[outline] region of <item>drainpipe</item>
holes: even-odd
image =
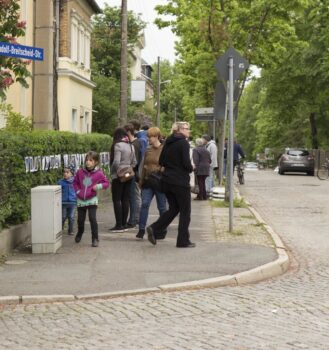
[[[54,20],[54,42],[53,65],[53,126],[54,130],[59,130],[59,126],[58,103],[58,76],[59,52],[59,41],[60,7],[60,0],[56,0],[55,4],[54,15],[55,13]]]
[[[32,84],[32,126],[34,129],[34,115],[35,107],[34,103],[35,87],[35,62],[36,61],[32,60],[32,78],[31,76]],[[33,46],[37,46],[35,45],[36,41],[36,0],[33,0]]]

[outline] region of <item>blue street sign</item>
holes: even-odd
[[[44,57],[44,49],[30,46],[25,46],[16,44],[12,44],[7,42],[0,42],[0,55],[5,56],[21,58],[33,60],[36,60],[43,61]]]

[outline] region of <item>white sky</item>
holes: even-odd
[[[150,64],[157,62],[157,57],[160,56],[160,59],[167,59],[172,63],[175,61],[174,42],[176,38],[169,28],[159,30],[153,22],[156,17],[156,12],[153,8],[157,5],[163,5],[168,2],[165,0],[127,0],[128,5],[128,9],[140,15],[143,21],[147,22],[147,26],[145,29],[145,47],[142,51],[142,57]],[[109,6],[114,6],[121,7],[121,0],[96,0],[100,7],[103,8],[106,2]]]

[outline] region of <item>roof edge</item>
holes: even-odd
[[[96,13],[102,13],[102,9],[99,6],[95,0],[87,0],[87,2],[90,6],[95,12]]]

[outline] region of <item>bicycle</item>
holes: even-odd
[[[244,176],[244,168],[240,161],[238,161],[236,165],[238,179],[240,184],[243,185],[245,183]]]
[[[329,160],[327,157],[325,161],[318,170],[317,173],[317,177],[321,180],[327,180],[329,177]]]

